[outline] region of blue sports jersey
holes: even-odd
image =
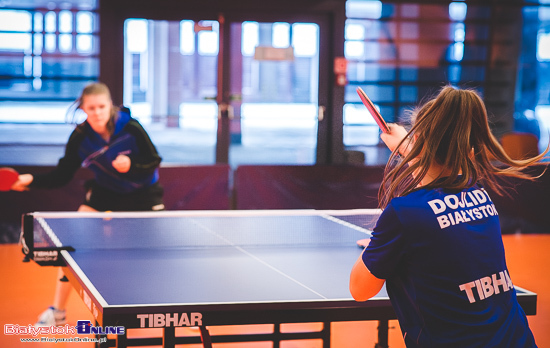
[[[536,347],[534,338],[528,326],[527,318],[518,303],[512,281],[506,265],[504,248],[497,211],[488,194],[482,187],[476,185],[460,192],[452,192],[442,189],[419,189],[405,196],[392,199],[381,215],[372,235],[371,242],[362,255],[363,262],[375,277],[386,280],[387,291],[398,318],[407,347]]]
[[[127,113],[119,112],[119,116],[116,121],[113,134],[108,143],[87,124],[85,130],[87,136],[83,138],[78,149],[79,156],[82,160],[82,166],[87,167],[94,172],[96,181],[102,186],[115,192],[126,193],[132,192],[142,187],[149,186],[158,181],[158,170],[156,170],[156,162],[153,171],[147,171],[131,170],[126,173],[120,173],[113,168],[111,162],[119,155],[125,155],[135,159],[141,155],[144,151],[140,150],[135,132],[130,132],[128,126],[131,121],[135,122]]]
[[[108,142],[95,132],[87,122],[78,125],[72,133],[66,146],[64,157],[60,159],[55,169],[51,172],[35,176],[30,186],[36,188],[53,188],[65,185],[72,179],[75,173],[81,166],[89,168],[94,173],[94,178],[98,185],[113,192],[125,194],[134,192],[140,189],[148,187],[158,182],[159,177],[158,170],[161,158],[146,132],[137,120],[133,119],[128,113],[119,111],[117,116],[113,133]],[[120,154],[128,156],[131,160],[130,170],[126,173],[120,173],[112,165],[112,161]]]

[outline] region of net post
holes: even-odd
[[[22,250],[25,255],[23,262],[27,262],[33,258],[34,244],[34,217],[31,213],[27,213],[22,215],[21,226],[21,238],[20,238],[22,246]]]

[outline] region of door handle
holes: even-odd
[[[233,119],[234,117],[234,107],[231,105],[226,103],[222,103],[218,105],[218,119],[221,119],[222,117],[222,113],[226,111],[229,119]]]
[[[324,116],[326,109],[326,107],[320,105],[318,108],[318,122],[322,122],[324,120]]]

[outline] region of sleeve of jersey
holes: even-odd
[[[382,213],[373,231],[370,243],[364,251],[362,255],[362,260],[371,273],[376,277],[380,279],[389,279],[394,273],[402,259],[407,245],[404,240],[403,227],[394,208],[390,203]]]
[[[32,188],[55,188],[63,186],[70,182],[81,165],[82,161],[78,154],[78,150],[83,139],[83,133],[76,129],[71,135],[65,149],[65,155],[59,160],[55,169],[47,173],[33,175],[33,181],[29,186]]]
[[[159,165],[162,159],[159,155],[155,147],[150,138],[139,122],[133,119],[128,125],[127,131],[134,136],[139,150],[139,155],[131,157],[131,166],[130,170],[135,172],[150,173],[154,172]]]

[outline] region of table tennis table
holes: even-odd
[[[66,275],[101,327],[125,327],[124,335],[111,335],[107,346],[161,345],[171,347],[180,344],[203,343],[206,348],[217,342],[243,342],[272,341],[275,348],[282,340],[321,339],[325,348],[330,346],[331,322],[374,320],[379,322],[377,342],[358,344],[380,347],[388,346],[388,320],[397,319],[385,290],[366,302],[355,302],[348,291],[349,272],[362,250],[355,242],[369,236],[379,215],[379,209],[346,210],[165,211],[161,212],[115,212],[111,213],[39,212],[23,215],[22,240],[24,253],[40,265],[64,265]],[[222,325],[245,325],[249,324],[274,324],[274,331],[266,334],[210,335],[208,327]],[[527,315],[536,314],[537,295],[516,286],[519,301]],[[287,323],[310,323],[323,323],[321,331],[311,332],[281,332],[280,325]],[[163,328],[163,337],[137,338],[127,337],[128,329]],[[175,329],[182,326],[199,326],[200,336],[178,336]]]

